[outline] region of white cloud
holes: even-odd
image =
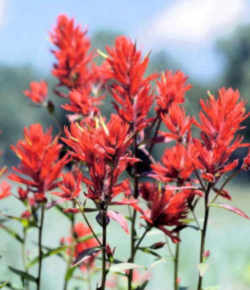
[[[6,8],[5,10],[6,6],[6,0],[0,0],[0,26],[1,28],[4,24],[5,22],[5,18]]]
[[[176,0],[172,6],[168,7],[152,19],[151,23],[148,23],[143,32],[139,33],[139,41],[150,46],[162,44],[165,44],[170,41],[177,42],[183,42],[193,44],[197,44],[203,42],[209,42],[213,41],[218,37],[226,34],[232,31],[236,26],[247,18],[247,13],[249,14],[248,0]]]

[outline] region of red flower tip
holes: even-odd
[[[10,184],[5,181],[2,181],[0,184],[0,200],[5,198],[11,195],[11,188]]]
[[[169,108],[172,103],[176,103],[179,104],[184,103],[184,97],[186,92],[192,87],[190,84],[186,84],[187,78],[180,70],[175,73],[168,71],[168,70],[161,74],[161,78],[158,82],[157,80],[158,94],[156,100],[157,105],[155,109],[157,113],[167,113]]]
[[[26,90],[25,89],[24,94],[28,97],[35,103],[40,104],[44,103],[47,98],[48,89],[47,84],[45,81],[41,81],[39,82],[31,82],[30,85],[30,90]]]
[[[58,48],[52,51],[57,60],[57,64],[54,64],[54,68],[52,72],[54,76],[58,78],[60,82],[59,85],[64,86],[70,89],[84,87],[89,86],[94,77],[91,71],[90,63],[93,57],[89,52],[91,45],[89,40],[86,36],[87,31],[83,31],[80,25],[75,25],[74,19],[70,19],[65,15],[60,15],[57,20],[57,24],[53,31],[50,35],[52,43]]]

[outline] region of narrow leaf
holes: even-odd
[[[140,250],[145,253],[148,254],[152,255],[158,258],[161,258],[161,256],[156,252],[151,249],[150,249],[146,247],[139,247],[139,251]]]
[[[127,221],[124,216],[119,213],[115,211],[109,210],[107,213],[108,217],[119,223],[126,233],[129,234],[128,225]]]
[[[22,243],[24,243],[23,237],[22,239],[19,235],[20,234],[18,234],[13,230],[2,224],[0,224],[0,228],[4,230],[5,231],[19,242]]]
[[[100,248],[98,247],[92,247],[94,248],[90,248],[83,251],[79,253],[79,254],[74,261],[73,260],[72,266],[75,266],[83,262],[88,258],[99,251],[100,251]]]
[[[150,265],[150,269],[151,269],[158,265],[159,264],[164,262],[165,264],[166,260],[167,259],[162,258],[158,260],[157,260]]]
[[[20,270],[14,268],[10,266],[8,267],[10,270],[11,271],[19,276],[23,279],[28,280],[34,282],[38,281],[37,280],[35,277],[30,274]]]
[[[250,217],[247,215],[241,210],[237,208],[227,204],[216,203],[212,203],[208,205],[211,207],[214,207],[223,208],[227,210],[231,211],[238,215],[247,219],[250,219]]]
[[[76,267],[72,267],[68,269],[66,275],[65,279],[67,280],[65,281],[68,281],[72,278],[73,274],[76,269]]]
[[[143,267],[143,266],[132,263],[120,263],[118,264],[112,265],[109,270],[111,271],[109,272],[122,272],[126,270],[138,268]]]
[[[43,260],[44,258],[59,254],[60,253],[64,251],[69,247],[67,246],[63,246],[53,249],[49,250],[48,252],[43,254],[42,257]],[[39,261],[39,257],[38,256],[36,257],[31,261],[30,262],[27,266],[28,269],[33,266]]]
[[[0,285],[0,289],[4,287],[8,284],[7,280],[6,282],[1,282]]]

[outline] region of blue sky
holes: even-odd
[[[237,25],[248,21],[247,16],[250,12],[248,0],[187,0],[169,1],[159,0],[155,1],[135,0],[112,0],[102,1],[94,0],[90,1],[78,0],[45,0],[41,1],[27,0],[0,0],[0,37],[1,41],[0,56],[0,61],[9,64],[19,64],[28,63],[43,70],[48,71],[53,63],[53,58],[48,50],[52,47],[49,42],[48,33],[55,24],[57,16],[62,13],[66,13],[84,26],[87,25],[90,35],[96,31],[105,28],[123,32],[129,36],[138,40],[142,48],[155,51],[163,49],[182,63],[186,72],[200,79],[212,79],[219,75],[222,68],[222,64],[215,51],[215,44],[217,39],[229,35]]]

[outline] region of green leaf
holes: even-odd
[[[161,256],[156,252],[146,247],[141,247],[138,249],[147,254],[148,254],[152,255],[158,258],[161,258]]]
[[[43,254],[42,257],[42,259],[55,255],[57,255],[62,252],[66,250],[69,246],[60,246],[60,247],[53,249],[49,250],[48,252]],[[27,270],[28,269],[33,266],[39,261],[39,257],[38,256],[36,257],[31,261],[29,263],[27,266]]]
[[[22,288],[18,288],[20,287],[15,286],[9,282],[7,281],[8,282],[1,281],[0,284],[0,289],[6,286],[7,287],[12,290],[25,290]]]
[[[0,224],[0,228],[4,230],[5,231],[19,242],[22,243],[24,243],[23,237],[22,239],[19,234],[18,234],[13,230],[2,224]]]
[[[66,213],[64,210],[64,208],[57,204],[54,206],[60,213],[61,213],[65,216],[71,221],[73,218],[73,214],[71,213]]]
[[[66,281],[69,281],[72,277],[74,272],[77,268],[76,267],[72,267],[68,269],[65,277]]]
[[[109,270],[111,272],[122,272],[126,270],[139,268],[143,267],[143,266],[132,263],[121,263],[113,265],[112,265]]]
[[[209,266],[209,264],[207,263],[200,263],[199,265],[198,263],[198,268],[200,276],[203,277],[207,271]]]
[[[7,285],[8,284],[7,280],[6,282],[1,282],[0,285],[0,289]]]
[[[210,287],[205,287],[204,290],[220,290],[220,287],[218,286],[208,286]]]
[[[154,268],[154,267],[163,262],[166,262],[166,259],[164,258],[160,258],[162,259],[157,260],[150,265],[150,269]]]
[[[20,270],[14,268],[10,266],[8,267],[10,271],[11,271],[22,278],[23,279],[31,281],[36,283],[37,282],[37,278],[36,278],[30,274]]]

